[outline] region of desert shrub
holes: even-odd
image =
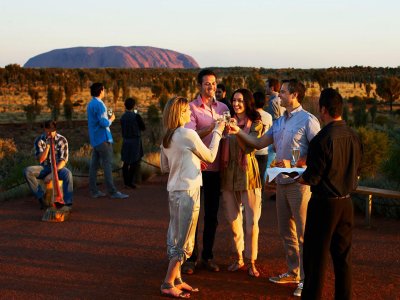
[[[15,143],[13,139],[1,139],[0,137],[0,162],[2,162],[2,160],[9,157],[13,155],[17,152],[17,149]]]
[[[89,144],[84,144],[82,147],[75,151],[69,153],[68,168],[70,168],[73,173],[86,174],[88,174],[89,170],[92,148]]]
[[[150,152],[152,153],[147,153],[143,158],[142,162],[141,163],[141,176],[143,181],[147,180],[150,177],[155,174],[160,174],[160,153],[158,152]]]
[[[400,185],[400,140],[397,136],[397,138],[391,145],[387,158],[383,162],[381,170],[383,174],[385,174],[387,178],[389,178],[394,181],[398,183],[397,189],[399,189]]]
[[[18,152],[17,148],[13,139],[0,139],[0,186],[1,190],[4,190],[19,183],[23,182],[22,170],[27,164],[24,160],[25,156]]]
[[[389,120],[387,116],[382,115],[378,115],[375,119],[375,124],[382,126],[383,126],[388,123]]]
[[[8,159],[2,163],[2,170],[2,174],[5,175],[1,182],[2,188],[6,190],[12,188],[25,182],[23,175],[23,171],[26,167],[38,164],[34,157],[30,156],[23,155],[20,153],[16,153],[12,158]]]
[[[367,125],[368,115],[365,102],[360,102],[362,103],[357,102],[357,104],[354,104],[353,107],[353,121],[355,126],[358,127],[366,126]]]
[[[13,187],[20,184],[24,182],[23,174],[23,170],[26,166],[37,164],[33,156],[29,155],[28,156],[22,153],[18,152],[17,148],[13,139],[0,139],[0,189],[3,191]]]
[[[389,146],[389,138],[386,133],[377,131],[372,129],[368,129],[363,127],[359,127],[357,131],[363,144],[364,150],[362,162],[361,167],[361,177],[364,178],[375,177],[377,173],[380,168],[382,163],[388,154]]]

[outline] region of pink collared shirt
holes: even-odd
[[[225,111],[229,111],[229,108],[225,104],[214,99],[211,108],[204,104],[200,95],[190,103],[191,115],[191,121],[184,126],[194,130],[199,130],[206,127],[209,127],[211,123],[215,122]],[[207,168],[203,171],[219,171],[220,167],[220,150],[218,150],[217,156],[214,162],[207,165]],[[202,138],[203,143],[208,147],[211,142],[213,134],[211,133]]]

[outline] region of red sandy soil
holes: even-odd
[[[75,191],[74,210],[69,221],[62,223],[48,223],[40,221],[42,214],[33,198],[29,197],[0,203],[0,299],[161,299],[159,288],[164,278],[168,262],[166,255],[166,236],[169,218],[165,177],[155,177],[136,190],[120,189],[130,194],[129,199],[119,200],[109,198],[91,199],[86,186]],[[292,295],[296,285],[277,285],[269,282],[267,278],[286,271],[283,246],[278,234],[275,207],[275,202],[268,200],[263,203],[260,227],[258,267],[261,273],[260,278],[250,278],[244,269],[233,274],[225,270],[232,261],[230,246],[230,233],[221,207],[215,247],[215,259],[222,269],[219,273],[213,273],[198,268],[194,275],[183,277],[187,282],[200,289],[199,294],[192,294],[192,299],[300,299]],[[353,299],[400,299],[400,221],[373,217],[373,226],[370,230],[364,226],[364,219],[362,213],[356,213],[353,249]],[[334,276],[331,265],[326,275],[323,299],[333,299]],[[201,229],[203,221],[200,216]]]

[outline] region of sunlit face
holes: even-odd
[[[215,98],[216,88],[217,85],[215,76],[211,75],[205,75],[204,77],[203,75],[202,83],[200,87],[200,90],[201,96],[209,99],[210,98]]]
[[[190,122],[191,112],[190,107],[191,106],[187,105],[182,109],[181,114],[181,116],[183,125],[189,122]]]
[[[288,87],[289,83],[283,83],[280,90],[279,95],[279,96],[281,100],[281,106],[285,107],[285,108],[294,106],[293,105],[293,100],[295,97],[295,95],[290,93]]]
[[[56,131],[54,129],[50,129],[46,128],[45,129],[46,136],[52,135],[51,136],[51,137],[55,137],[56,135]]]
[[[224,97],[225,99],[226,94],[227,93],[222,90],[223,89],[217,88],[215,94],[216,99],[219,101],[223,99]]]
[[[237,115],[241,115],[241,114],[245,113],[245,107],[244,98],[242,94],[238,92],[234,94],[232,100],[232,105],[234,110]]]

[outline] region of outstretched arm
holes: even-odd
[[[228,125],[230,126],[229,134],[236,134],[237,138],[239,139],[247,145],[256,149],[261,149],[273,143],[273,138],[268,136],[265,134],[259,138],[255,137],[256,136],[251,136],[247,134],[242,130],[235,124],[231,123],[233,124]]]

